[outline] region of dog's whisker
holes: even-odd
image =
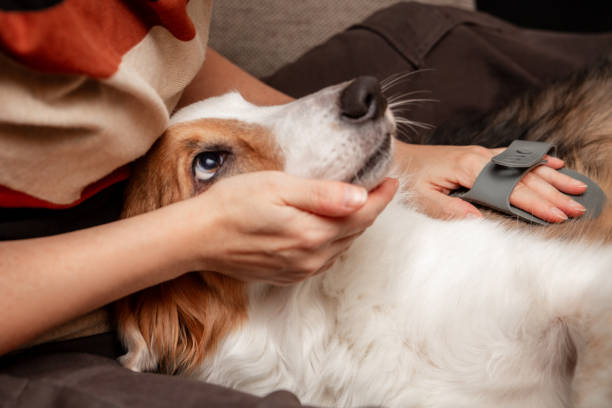
[[[398,135],[402,135],[409,139],[411,135],[421,136],[421,131],[433,129],[435,127],[431,124],[422,122],[414,121],[408,119],[400,116],[396,116],[395,119]]]
[[[391,95],[387,97],[388,102],[389,101],[395,101],[404,99],[408,99],[410,97],[414,95],[427,93],[431,93],[431,91],[427,90],[416,90],[414,91],[408,92],[401,94]]]
[[[407,78],[413,75],[413,74],[418,71],[410,71],[406,72],[400,72],[392,74],[389,76],[380,81],[381,89],[385,90],[391,87],[398,82]]]
[[[380,81],[382,91],[385,91],[391,88],[401,82],[409,79],[416,74],[434,70],[431,68],[423,68],[425,69],[420,69],[412,71],[395,73]]]
[[[397,124],[397,134],[400,139],[406,139],[411,140],[413,139],[413,135],[419,137],[420,135],[419,129],[418,129],[410,124],[400,123],[402,124]]]
[[[398,130],[398,132],[408,136],[412,134],[419,136],[422,133],[418,130],[429,130],[435,127],[430,124],[411,120],[401,115],[400,112],[404,114],[409,111],[411,105],[424,102],[439,102],[438,100],[429,98],[403,99],[404,95],[400,95],[396,100],[390,101],[388,105],[395,118]]]
[[[407,125],[421,128],[426,129],[431,129],[435,127],[431,124],[422,122],[407,120],[409,119],[404,119],[400,118],[399,121],[396,117],[396,123],[400,125]]]
[[[418,133],[418,131],[416,127],[411,124],[407,124],[403,123],[398,125],[398,129],[402,129],[405,133]]]
[[[388,105],[395,118],[396,125],[403,125],[408,126],[413,132],[417,132],[415,128],[428,129],[432,129],[434,126],[430,124],[422,122],[411,120],[400,114],[400,112],[405,113],[406,109],[406,105],[419,102],[431,102],[437,100],[423,99],[418,99],[414,100],[406,100],[393,102]]]
[[[417,133],[415,129],[407,128],[409,127],[400,126],[398,125],[397,129],[397,133],[396,137],[401,140],[412,140],[413,135],[417,135]]]
[[[393,101],[389,102],[388,104],[392,109],[396,107],[408,105],[416,103],[425,102],[438,102],[440,101],[436,99],[426,98],[423,98],[419,99],[412,99]]]

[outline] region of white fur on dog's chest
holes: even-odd
[[[577,255],[583,268],[587,259],[602,255],[599,250],[575,245],[571,248],[505,230],[491,222],[475,220],[444,222],[433,220],[393,202],[365,234],[357,240],[346,255],[324,274],[289,288],[252,287],[248,322],[224,342],[213,361],[205,363],[204,379],[258,394],[265,394],[272,389],[292,390],[306,403],[339,406],[378,404],[401,407],[418,406],[426,401],[436,406],[472,406],[479,392],[495,394],[501,386],[527,390],[542,382],[538,350],[541,344],[525,345],[522,336],[540,329],[554,307],[554,293],[548,298],[539,281],[565,268],[558,285],[547,285],[553,291],[568,285],[580,295],[580,277],[570,269]],[[590,264],[594,268],[612,263],[609,255],[600,265]],[[455,382],[461,377],[470,387]],[[572,275],[576,281],[562,282]],[[555,259],[548,259],[546,254],[555,254]]]

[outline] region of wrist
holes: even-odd
[[[197,212],[192,209],[191,200],[178,202],[143,214],[118,221],[118,229],[114,235],[119,236],[124,243],[124,248],[117,253],[132,270],[131,277],[126,276],[126,286],[137,290],[169,280],[176,278],[185,273],[192,271],[197,265],[193,249],[196,236],[194,225],[203,216],[197,217]],[[133,254],[127,257],[126,252]]]
[[[208,196],[203,195],[185,200],[160,209],[170,212],[168,236],[176,237],[171,244],[171,255],[179,275],[187,272],[205,270],[211,263],[215,255],[220,250],[217,246],[220,239],[216,235],[222,224],[219,220],[221,216],[218,208],[210,203]]]

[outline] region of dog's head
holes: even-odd
[[[248,103],[236,92],[193,104],[179,111],[172,117],[169,128],[147,155],[137,163],[127,191],[123,217],[134,216],[203,193],[217,180],[246,172],[266,170],[280,170],[299,176],[337,180],[358,184],[370,189],[380,182],[391,164],[395,122],[376,80],[369,77],[361,77],[349,83],[331,87],[283,106],[259,107]],[[189,274],[135,294],[117,303],[117,314],[120,333],[129,351],[122,361],[131,369],[144,370],[159,367],[161,371],[169,373],[192,371],[227,333],[234,329],[246,315],[247,296],[243,283],[216,273],[204,272],[197,274]]]
[[[231,93],[199,102],[179,110],[172,118],[167,131],[135,168],[127,198],[126,217],[148,211],[203,192],[216,180],[241,173],[264,170],[281,170],[293,175],[350,182],[370,189],[378,184],[387,171],[392,159],[392,140],[395,129],[395,122],[375,78],[361,77],[349,83],[333,86],[285,105],[268,107],[261,107],[250,104],[237,93]]]

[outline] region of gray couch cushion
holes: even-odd
[[[360,21],[377,10],[398,2],[398,0],[303,0],[299,1],[275,0],[219,0],[214,3],[210,39],[210,45],[222,54],[257,77],[269,75],[284,64],[292,61],[309,49],[325,40],[334,34]],[[450,5],[474,10],[474,0],[429,0],[422,3]]]

